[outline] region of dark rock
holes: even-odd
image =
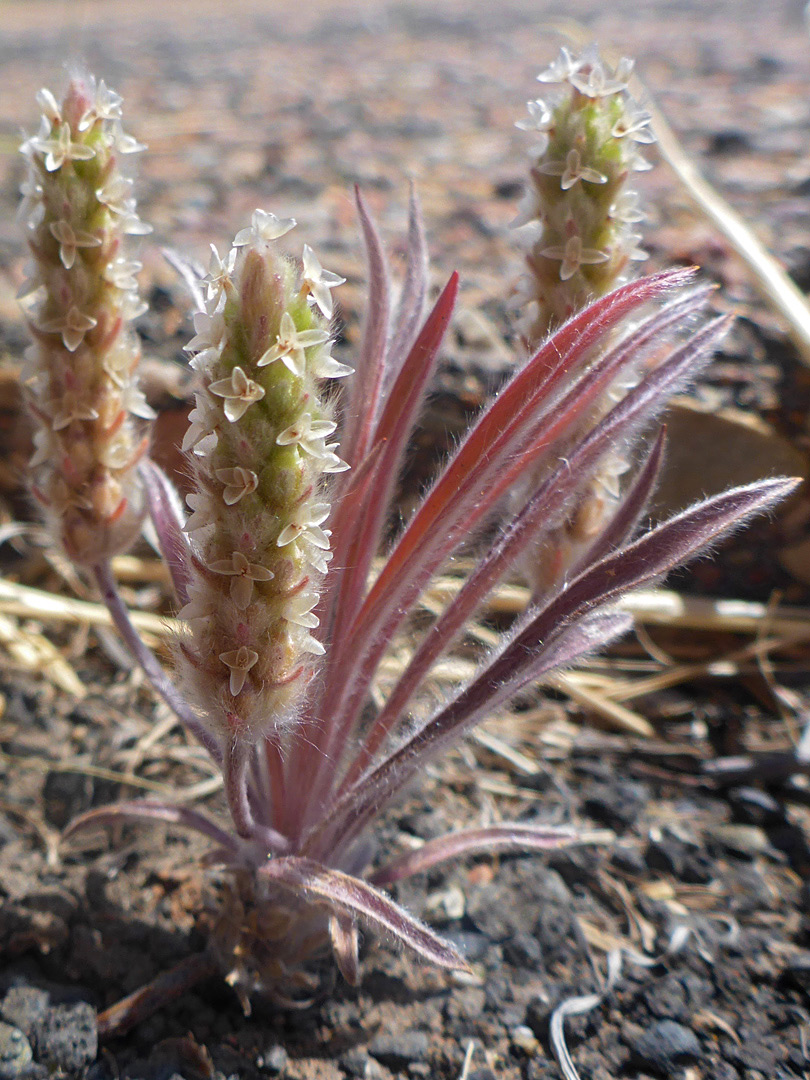
[[[490,1068],[482,1068],[480,1069],[475,1069],[468,1074],[468,1080],[497,1080],[496,1075]]]
[[[340,1067],[348,1076],[359,1080],[367,1075],[367,1067],[370,1061],[369,1054],[365,1049],[358,1047],[353,1047],[340,1056],[339,1063]]]
[[[52,769],[46,776],[43,786],[44,814],[47,823],[59,829],[64,828],[70,820],[91,806],[93,797],[93,782],[91,778],[80,773],[64,772]]]
[[[805,950],[789,958],[782,971],[782,980],[802,990],[805,994],[810,995],[810,951]]]
[[[525,188],[525,184],[523,178],[512,178],[502,180],[494,185],[493,192],[496,198],[510,200],[519,198],[522,194]]]
[[[670,873],[683,882],[693,884],[708,884],[713,878],[713,863],[706,853],[682,840],[667,833],[663,833],[650,841],[645,854],[645,860],[649,869]]]
[[[20,1029],[26,1036],[30,1036],[44,1016],[49,1006],[50,999],[48,993],[40,988],[23,984],[11,987],[7,992],[0,1005],[0,1013],[4,1020]]]
[[[698,1061],[702,1055],[700,1043],[692,1030],[671,1020],[662,1020],[646,1030],[633,1043],[632,1050],[639,1061],[665,1076],[676,1075],[685,1065]]]
[[[687,1006],[685,989],[680,979],[675,974],[669,974],[643,989],[641,996],[651,1014],[656,1017],[674,1019],[678,1021],[688,1018],[690,1011]]]
[[[624,830],[632,826],[649,799],[649,792],[645,785],[636,782],[619,780],[611,783],[595,783],[585,787],[583,809],[586,814],[613,829]]]
[[[38,1059],[50,1067],[77,1072],[96,1058],[98,1046],[96,1014],[90,1005],[83,1002],[71,1005],[60,1005],[49,1008],[35,1029],[35,1045]]]
[[[637,848],[618,844],[611,850],[611,863],[619,871],[639,876],[643,875],[645,868],[644,858]]]
[[[33,1058],[31,1046],[28,1040],[21,1030],[6,1023],[0,1022],[0,1080],[14,1080],[27,1072]]]
[[[536,968],[542,961],[542,951],[539,943],[536,938],[525,932],[518,932],[506,941],[503,946],[503,955],[508,962],[518,967]]]
[[[288,1055],[286,1050],[279,1043],[270,1047],[261,1055],[257,1059],[256,1064],[262,1071],[272,1076],[276,1076],[282,1073],[288,1062]]]
[[[746,132],[736,129],[728,129],[713,133],[709,140],[707,151],[711,154],[723,155],[743,152],[751,149],[750,138]]]
[[[406,1031],[399,1034],[381,1034],[372,1039],[368,1048],[370,1054],[382,1064],[393,1070],[405,1068],[412,1062],[422,1062],[427,1060],[429,1052],[429,1039],[427,1033],[420,1031]]]
[[[762,790],[749,787],[741,787],[730,790],[727,796],[733,810],[735,818],[739,823],[750,825],[767,826],[784,818],[784,808],[772,795]],[[807,284],[810,286],[810,276]]]
[[[454,945],[469,963],[483,960],[490,945],[490,939],[484,934],[473,931],[451,929],[442,931],[442,937]]]

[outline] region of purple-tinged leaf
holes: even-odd
[[[559,626],[549,633],[545,641],[535,641],[532,647],[526,645],[521,633],[511,639],[495,657],[484,665],[479,675],[452,700],[420,726],[379,764],[364,775],[337,800],[326,821],[304,838],[303,851],[316,857],[320,852],[347,848],[366,826],[428,760],[451,745],[484,718],[486,713],[512,697],[521,687],[554,669],[567,666],[583,656],[603,646],[632,627],[632,618],[624,613],[595,613],[570,625]]]
[[[577,316],[557,332],[510,382],[479,419],[398,540],[344,640],[352,642],[347,666],[342,663],[344,692],[330,698],[334,738],[343,743],[356,722],[377,664],[399,625],[446,558],[522,475],[535,465],[542,452],[552,453],[576,434],[595,403],[624,365],[637,358],[638,350],[703,304],[705,290],[698,290],[654,314],[610,352],[598,359],[560,401],[558,383],[627,312],[669,287],[682,284],[691,275],[678,273],[641,280],[616,291]],[[545,398],[549,409],[537,411]]]
[[[360,980],[359,965],[359,943],[357,923],[352,917],[342,913],[337,913],[330,916],[329,927],[330,938],[334,957],[338,967],[346,982],[352,986],[357,986]]]
[[[312,900],[321,902],[334,912],[362,920],[376,930],[387,933],[428,961],[445,968],[468,970],[468,966],[457,950],[405,911],[387,896],[365,882],[306,858],[290,856],[271,860],[257,872],[263,877],[282,887],[299,894],[303,892]]]
[[[392,374],[398,372],[404,359],[410,350],[418,334],[424,315],[428,291],[428,252],[422,216],[415,188],[412,183],[410,193],[406,275],[394,323],[393,335],[388,347],[389,369]]]
[[[343,782],[342,791],[359,776],[402,716],[409,700],[436,659],[442,655],[490,591],[529,546],[542,540],[544,534],[558,524],[604,455],[612,448],[628,441],[695,369],[700,361],[708,362],[712,349],[726,329],[727,320],[719,319],[705,327],[652,371],[617,404],[579,445],[574,448],[539,487],[480,562],[419,645],[367,735]]]
[[[135,822],[161,822],[198,832],[215,842],[232,857],[239,847],[238,841],[205,815],[189,808],[150,800],[131,800],[93,809],[74,819],[63,832],[63,839],[71,838],[81,831],[97,827],[119,825]]]
[[[131,653],[146,675],[154,689],[169,706],[178,718],[208,752],[217,763],[222,763],[222,753],[217,741],[202,724],[198,716],[152,652],[144,643],[131,621],[128,610],[121,597],[109,563],[105,562],[92,568],[93,575],[100,590],[102,599],[109,612],[115,626]]]
[[[484,855],[509,852],[515,853],[553,850],[581,842],[582,834],[572,827],[558,827],[508,822],[485,827],[467,829],[428,841],[417,850],[408,852],[386,864],[369,877],[370,882],[379,887],[385,887],[404,879],[429,870],[443,862],[473,855]]]
[[[563,620],[580,615],[598,606],[611,602],[630,589],[646,585],[687,561],[754,515],[765,511],[792,493],[801,482],[798,478],[779,477],[736,488],[698,503],[651,530],[635,541],[589,568],[551,600],[526,629],[529,637],[541,636]]]
[[[139,470],[145,493],[150,517],[156,532],[161,553],[169,571],[177,600],[183,606],[188,603],[188,589],[191,579],[190,563],[191,555],[186,535],[183,530],[186,521],[181,500],[174,487],[160,468],[147,458],[140,463]]]
[[[341,442],[341,452],[351,465],[355,465],[365,458],[371,446],[373,434],[382,404],[382,396],[387,374],[386,353],[389,333],[390,311],[390,288],[387,264],[381,241],[358,187],[355,187],[355,199],[365,247],[368,267],[368,304],[362,342],[356,365],[356,374],[347,387],[348,399]]]
[[[585,554],[582,560],[573,570],[571,576],[575,577],[589,566],[607,556],[631,539],[643,512],[656,486],[663,462],[666,443],[666,425],[659,430],[654,443],[612,517]]]
[[[369,486],[363,506],[356,510],[351,525],[352,543],[345,556],[348,569],[343,572],[341,603],[335,618],[329,667],[323,686],[322,700],[329,700],[333,678],[339,677],[344,664],[343,650],[352,648],[349,627],[364,596],[372,561],[378,550],[389,506],[408,439],[419,412],[426,388],[435,371],[440,346],[450,320],[457,293],[458,275],[454,273],[436,303],[401,370],[383,411],[379,429],[383,436],[376,446],[381,446],[381,460]],[[342,735],[335,724],[330,730],[333,739],[325,746],[324,767],[335,758],[334,740],[340,740]]]

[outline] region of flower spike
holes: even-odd
[[[191,623],[177,650],[177,662],[186,690],[224,751],[232,742],[248,744],[286,730],[312,673],[313,656],[323,652],[323,645],[310,635],[319,625],[314,613],[329,554],[329,532],[322,527],[331,510],[324,498],[324,477],[339,461],[327,439],[337,430],[328,403],[322,399],[321,374],[328,365],[330,334],[316,288],[335,285],[310,250],[302,270],[278,250],[278,241],[294,224],[257,209],[250,228],[239,233],[225,260],[214,251],[207,281],[209,308],[195,315],[196,335],[188,346],[202,380],[185,445],[197,486],[187,500],[193,513],[185,528],[193,539],[194,566],[187,607],[180,612]]]
[[[136,215],[134,201],[129,195],[132,183],[119,168],[121,98],[106,86],[81,75],[72,80],[61,104],[48,89],[37,95],[42,114],[40,132],[21,147],[28,164],[23,213],[34,270],[25,288],[25,308],[34,343],[28,354],[27,388],[32,411],[39,425],[32,464],[34,492],[44,506],[52,531],[73,561],[90,567],[127,548],[139,532],[144,512],[144,495],[135,467],[147,447],[141,427],[155,415],[135,382],[141,347],[130,323],[144,310],[134,277],[141,265],[130,257],[128,236],[149,231]]]

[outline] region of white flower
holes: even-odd
[[[149,405],[143,392],[137,387],[131,384],[124,388],[121,397],[122,408],[132,415],[145,419],[154,419],[157,415],[154,409]]]
[[[257,367],[264,367],[279,360],[297,377],[303,377],[306,358],[305,349],[326,343],[329,337],[326,331],[314,329],[298,331],[289,312],[285,311],[281,318],[276,343],[267,350],[257,362]]]
[[[211,256],[208,273],[204,281],[206,286],[209,309],[215,311],[222,294],[232,283],[232,276],[234,269],[237,252],[236,248],[231,248],[224,262],[221,258],[216,247],[211,243]]]
[[[334,451],[338,448],[338,443],[326,444],[324,456],[321,459],[321,469],[323,473],[336,473],[346,471],[350,469],[350,465],[339,457]]]
[[[184,348],[189,352],[195,352],[194,365],[198,370],[204,369],[207,364],[219,358],[225,343],[226,333],[226,326],[222,308],[211,313],[202,311],[194,314],[193,319],[195,331],[195,335]]]
[[[645,220],[645,215],[639,208],[639,200],[638,193],[630,189],[625,189],[612,205],[609,212],[613,219],[624,224],[634,224]]]
[[[71,305],[67,313],[59,317],[42,322],[37,323],[38,328],[47,333],[59,333],[66,349],[71,352],[75,352],[84,339],[86,333],[97,325],[97,320],[91,316],[82,313],[75,305]]]
[[[182,442],[182,451],[187,452],[194,449],[196,453],[203,455],[205,451],[202,445],[203,441],[214,437],[214,445],[216,445],[217,438],[215,430],[216,423],[214,411],[210,406],[208,397],[198,392],[195,399],[196,403],[189,415],[190,423]]]
[[[326,420],[313,420],[310,412],[304,412],[296,423],[283,431],[276,438],[277,446],[296,445],[303,452],[317,459],[322,460],[328,456],[324,440],[336,430],[336,423]]]
[[[591,98],[605,97],[620,93],[627,89],[634,62],[629,59],[625,58],[620,61],[612,75],[607,72],[603,64],[598,60],[588,65],[581,65],[579,69],[571,74],[569,78],[570,83],[583,94]]]
[[[537,81],[545,83],[561,83],[566,81],[579,70],[583,62],[582,60],[576,60],[567,48],[562,47],[559,55],[551,65],[537,76]]]
[[[93,234],[80,230],[74,230],[70,223],[64,220],[60,220],[49,224],[49,230],[58,243],[60,260],[66,269],[71,269],[75,262],[76,255],[79,248],[99,247],[102,242],[101,238]]]
[[[107,120],[121,120],[121,108],[123,99],[120,95],[108,88],[103,80],[98,83],[95,95],[95,102],[84,114],[78,124],[79,131],[84,131],[90,128],[96,119]]]
[[[51,426],[53,431],[59,431],[78,421],[90,421],[97,420],[99,416],[98,412],[88,404],[82,395],[69,390],[49,403],[48,408],[51,418]]]
[[[561,187],[564,191],[568,190],[580,181],[600,184],[608,182],[607,176],[588,166],[582,164],[580,153],[577,149],[573,148],[567,153],[565,161],[549,161],[538,165],[538,171],[546,175],[555,175],[561,177]]]
[[[44,208],[42,204],[43,189],[35,176],[29,175],[20,187],[20,192],[23,197],[17,210],[16,217],[17,221],[25,221],[30,227],[35,228],[40,222],[44,214]]]
[[[296,219],[281,219],[271,213],[258,209],[253,212],[250,227],[242,230],[237,234],[233,242],[235,247],[240,247],[258,241],[274,241],[289,232],[296,224]]]
[[[344,283],[346,279],[332,272],[324,270],[320,262],[309,245],[305,244],[303,248],[303,260],[302,291],[309,294],[309,301],[317,307],[327,319],[331,318],[333,313],[333,300],[330,290]]]
[[[106,281],[122,291],[128,291],[137,289],[137,282],[135,275],[143,269],[143,264],[135,260],[129,260],[119,256],[104,267],[103,276]]]
[[[249,671],[257,662],[259,658],[257,653],[245,646],[241,646],[237,649],[220,654],[219,658],[230,670],[229,690],[232,696],[236,697],[243,688]]]
[[[522,130],[531,131],[547,132],[553,125],[552,113],[544,101],[540,99],[527,102],[529,116],[515,123],[516,127]]]
[[[240,552],[234,552],[230,559],[223,559],[210,563],[208,568],[214,573],[231,577],[230,588],[230,596],[236,606],[239,610],[245,610],[252,600],[253,583],[270,581],[274,578],[274,574],[263,566],[250,563],[246,556]]]
[[[36,95],[36,101],[44,117],[54,126],[62,122],[61,110],[54,96],[50,90],[46,88],[41,88]]]
[[[319,527],[328,518],[331,508],[328,503],[315,503],[310,505],[303,504],[297,508],[297,516],[280,533],[276,542],[278,547],[283,547],[292,542],[301,539],[307,541],[315,547],[325,551],[329,549],[329,538],[330,532]]]
[[[132,136],[124,132],[119,122],[115,122],[113,130],[113,138],[116,151],[122,155],[126,155],[143,151],[146,149],[145,144],[141,144]]]
[[[253,403],[265,397],[265,389],[254,381],[248,378],[241,367],[236,366],[228,377],[217,381],[211,384],[208,389],[213,394],[224,399],[224,411],[228,420],[232,422],[239,420]]]
[[[597,264],[607,261],[609,257],[608,253],[594,249],[583,248],[581,238],[577,236],[571,236],[564,246],[556,246],[547,248],[541,251],[541,255],[547,258],[561,261],[560,274],[561,281],[567,281],[578,271],[581,265],[592,264]]]
[[[85,144],[71,141],[71,131],[69,125],[61,124],[55,138],[37,138],[29,141],[32,148],[45,155],[44,164],[47,171],[53,172],[61,168],[67,161],[91,160],[95,155],[95,150]]]
[[[95,192],[96,197],[101,204],[106,206],[111,212],[123,215],[131,213],[134,205],[131,195],[133,180],[119,175],[113,174],[112,178],[108,178]]]
[[[611,133],[616,139],[626,137],[643,144],[652,144],[657,140],[649,125],[652,119],[651,113],[639,107],[633,107],[628,103],[625,109],[624,115],[620,116],[614,124]]]
[[[223,492],[223,501],[229,506],[237,504],[243,497],[255,491],[258,485],[258,477],[255,472],[240,466],[232,468],[219,469],[215,471],[215,478],[225,485]]]
[[[210,525],[214,522],[210,500],[204,494],[192,492],[186,495],[186,503],[193,512],[183,527],[183,531],[190,533]]]
[[[294,595],[286,600],[284,611],[284,617],[287,621],[308,629],[315,629],[319,624],[319,619],[312,613],[312,609],[316,606],[319,600],[318,594],[312,591],[304,590]]]
[[[310,369],[313,376],[320,379],[345,377],[354,373],[354,369],[335,360],[329,353],[323,352],[318,352],[311,361]]]

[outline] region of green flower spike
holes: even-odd
[[[553,101],[536,100],[528,103],[528,117],[516,125],[537,135],[531,179],[531,187],[517,223],[534,225],[534,240],[527,258],[529,273],[523,298],[537,306],[531,317],[527,337],[534,346],[575,313],[622,283],[627,277],[628,262],[647,258],[637,246],[640,236],[632,230],[643,217],[636,207],[636,194],[627,187],[628,175],[651,167],[639,152],[639,145],[655,141],[649,126],[650,116],[633,101],[626,90],[634,62],[623,58],[614,70],[604,64],[593,46],[577,59],[563,48],[557,60],[537,77],[541,82],[561,86]]]
[[[256,210],[251,227],[239,233],[224,262],[214,249],[207,285],[207,308],[195,316],[196,335],[188,347],[202,382],[184,443],[195,477],[195,491],[186,499],[193,512],[185,527],[192,544],[194,570],[189,603],[180,613],[191,629],[178,646],[178,662],[187,690],[207,727],[228,754],[288,726],[324,646],[314,635],[320,584],[330,559],[328,521],[330,506],[324,495],[324,478],[347,467],[329,441],[336,429],[329,404],[320,396],[321,382],[351,373],[331,357],[328,319],[332,312],[330,289],[343,280],[323,269],[307,246],[301,269],[279,252],[276,241],[296,224]]]
[[[74,562],[94,566],[129,546],[139,532],[145,509],[135,467],[147,448],[142,422],[154,416],[137,385],[136,374],[141,349],[131,323],[146,309],[138,297],[135,275],[142,266],[128,254],[129,237],[151,231],[137,216],[130,181],[120,170],[120,158],[143,148],[121,129],[121,97],[89,76],[73,77],[61,104],[45,88],[36,96],[43,115],[38,133],[21,146],[29,167],[20,211],[32,257],[29,277],[20,292],[34,342],[27,351],[23,379],[37,424],[32,470],[32,491],[45,508],[53,532]]]
[[[549,334],[596,299],[628,280],[630,264],[648,257],[637,245],[641,237],[634,229],[644,216],[638,209],[636,193],[628,187],[629,174],[651,168],[639,151],[639,144],[653,143],[649,114],[637,105],[626,91],[634,61],[623,58],[614,69],[604,64],[594,46],[576,58],[564,47],[556,61],[537,77],[540,82],[559,86],[553,101],[534,100],[528,103],[528,117],[516,125],[537,135],[530,187],[516,224],[530,226],[533,238],[527,258],[528,272],[519,298],[530,303],[525,340],[535,350]],[[573,515],[555,532],[550,543],[525,563],[527,575],[538,594],[560,582],[615,512],[621,493],[621,479],[630,467],[622,446],[616,446],[603,460],[587,486]],[[632,372],[611,388],[590,419],[594,425],[637,381]]]

